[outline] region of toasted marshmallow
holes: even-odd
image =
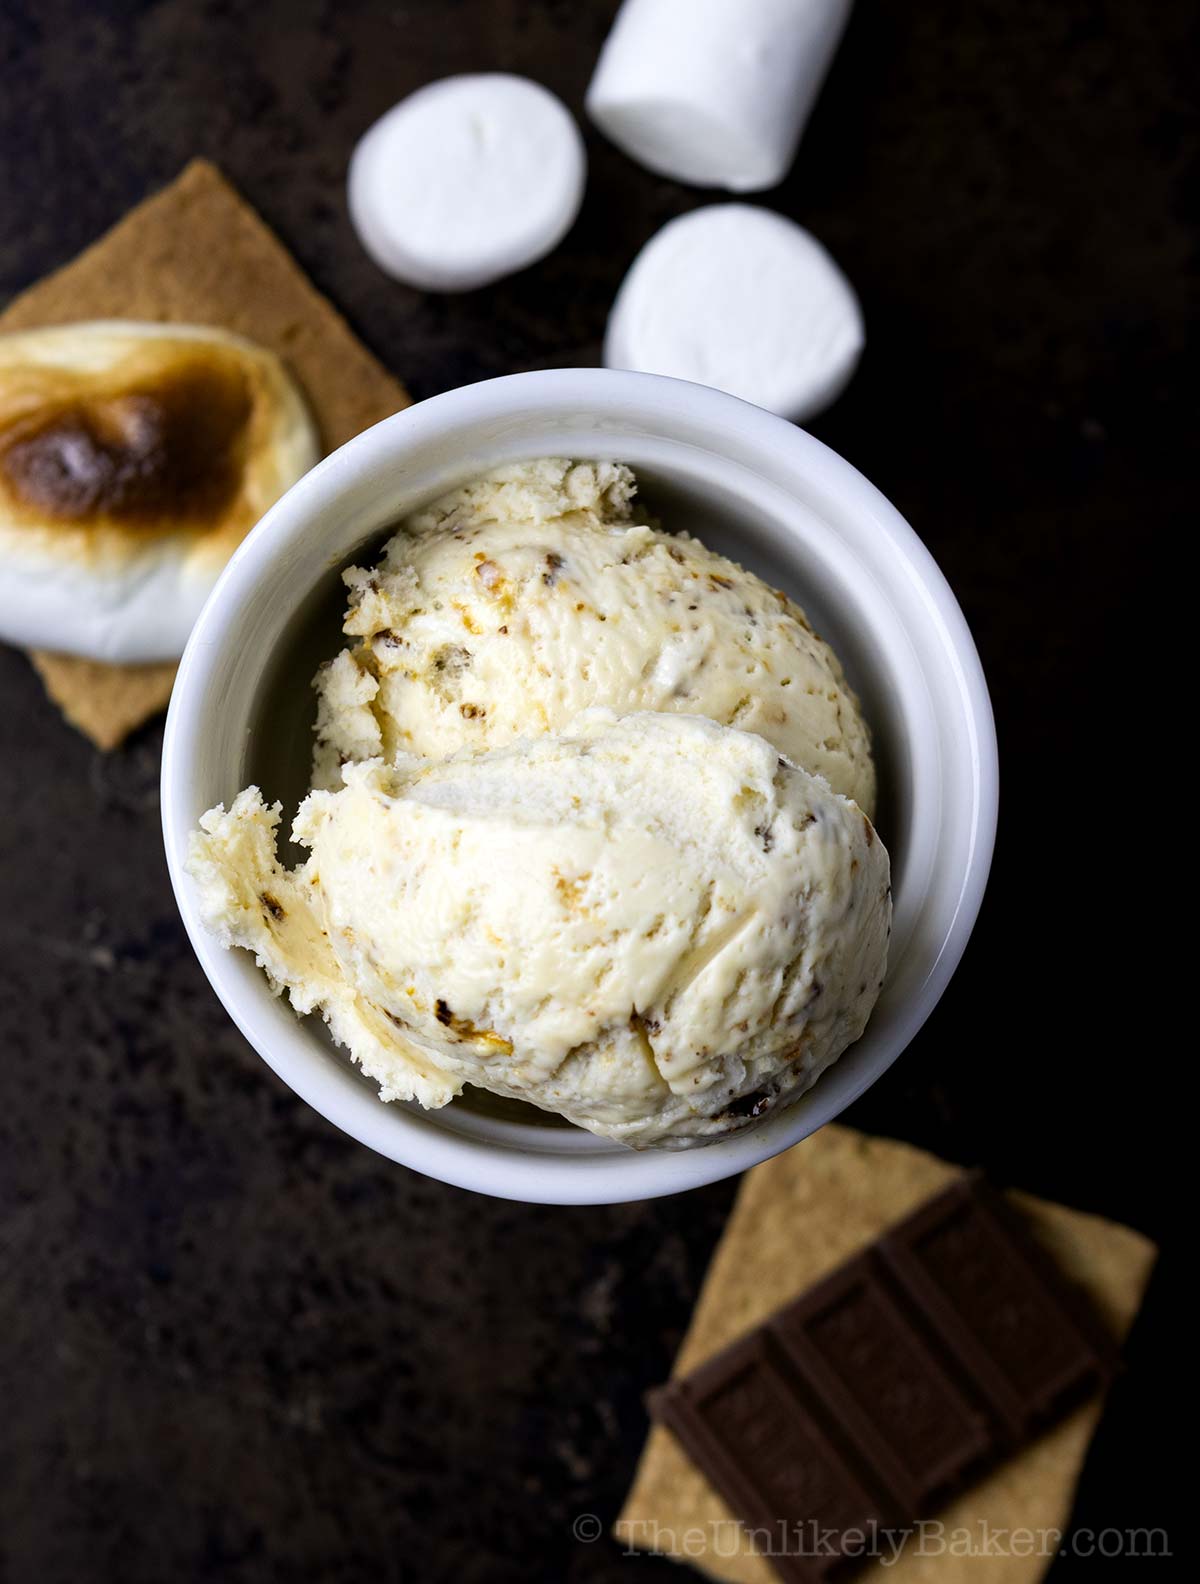
[[[267,508],[320,458],[319,440],[302,397],[277,356],[233,333],[209,327],[99,320],[0,336],[0,639],[116,663],[178,659],[201,607],[229,556]]]

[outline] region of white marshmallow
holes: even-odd
[[[320,458],[319,437],[300,393],[276,355],[238,335],[212,327],[120,321],[93,321],[0,336],[0,640],[122,664],[178,659],[201,608],[230,555],[266,509]],[[171,416],[171,382],[200,379],[183,410]],[[219,412],[222,378],[238,408],[224,420]],[[157,481],[169,492],[158,502],[138,493]],[[203,384],[206,369],[218,383]]]
[[[568,231],[578,212],[585,184],[586,158],[579,129],[561,101],[539,84],[511,74],[492,73],[450,77],[423,87],[396,105],[368,130],[354,151],[349,170],[348,199],[351,218],[363,246],[383,271],[418,288],[443,292],[469,291],[524,268],[550,252]]]
[[[852,0],[625,0],[603,49],[585,100],[589,115],[614,143],[654,172],[693,184],[746,192],[774,186],[786,174],[848,18]]]
[[[742,204],[706,206],[667,223],[645,246],[626,275],[609,317],[604,353],[607,367],[668,375],[719,388],[798,422],[815,415],[840,395],[857,365],[865,340],[861,310],[851,286],[822,245],[803,228],[771,211]]]

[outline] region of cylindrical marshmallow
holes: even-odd
[[[586,108],[593,121],[624,151],[655,172],[689,183],[745,192],[771,187],[786,174],[848,17],[852,0],[625,0],[604,47],[587,94]]]
[[[552,251],[573,224],[585,189],[586,157],[578,127],[562,103],[542,85],[508,73],[460,75],[432,83],[397,104],[369,129],[355,149],[349,170],[348,197],[351,219],[366,251],[385,272],[421,289],[444,292],[468,291],[524,268]]]
[[[851,286],[823,246],[803,228],[776,213],[750,205],[732,203],[703,207],[667,223],[645,246],[627,273],[610,314],[603,357],[607,367],[667,375],[719,388],[798,422],[813,416],[839,396],[855,369],[865,340],[861,310]]]

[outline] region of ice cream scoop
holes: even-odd
[[[725,1136],[795,1099],[862,1032],[883,980],[890,923],[889,862],[882,844],[861,809],[790,763],[761,737],[683,715],[593,711],[565,731],[435,763],[404,759],[351,766],[340,791],[311,793],[297,815],[292,835],[311,855],[295,872],[282,868],[274,851],[279,808],[268,809],[255,787],[204,816],[188,862],[206,923],[225,944],[248,948],[301,1012],[321,1010],[335,1038],[380,1085],[383,1097],[442,1106],[469,1083],[552,1110],[595,1132],[635,1145],[692,1145]]]
[[[586,707],[693,714],[760,734],[782,753],[873,813],[876,781],[867,726],[838,660],[795,603],[750,572],[691,538],[654,527],[634,502],[635,476],[622,465],[542,459],[488,474],[405,521],[376,567],[347,572],[350,597],[345,629],[356,641],[320,672],[315,786],[338,786],[342,764],[401,753],[434,758],[464,747],[484,748],[563,728]]]

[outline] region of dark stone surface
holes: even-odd
[[[352,1144],[285,1091],[226,1021],[178,925],[160,852],[156,782],[160,726],[104,759],[57,718],[23,656],[0,649],[0,1578],[26,1584],[95,1580],[599,1580],[680,1575],[571,1538],[576,1514],[614,1515],[643,1437],[642,1391],[667,1369],[734,1190],[731,1184],[657,1203],[581,1212],[496,1203],[419,1179]],[[1153,1006],[1178,998],[1159,966],[1163,933],[1132,891],[1188,818],[1170,811],[1177,774],[1145,709],[1167,672],[1143,548],[1154,530],[1195,520],[1183,352],[1198,281],[1182,176],[1196,146],[1185,0],[893,1],[859,8],[791,177],[768,201],[812,226],[846,267],[865,301],[870,349],[851,392],[813,428],[890,493],[943,563],[976,631],[996,700],[1006,781],[994,884],[963,968],[925,1032],[851,1118],[1166,1238],[1178,1193],[1167,1103],[1183,1053],[1155,1040]],[[0,9],[0,300],[71,255],[197,152],[218,160],[417,396],[514,369],[596,362],[608,301],[638,244],[701,195],[647,175],[589,132],[591,179],[584,215],[556,255],[523,275],[464,298],[428,298],[390,283],[363,258],[345,219],[342,179],[353,139],[399,95],[447,71],[499,67],[539,76],[576,108],[614,5],[603,0],[343,0],[343,4],[6,0]],[[1165,1262],[1085,1475],[1076,1520],[1092,1527],[1169,1524],[1156,1444],[1168,1426],[1167,1329],[1182,1295]]]

